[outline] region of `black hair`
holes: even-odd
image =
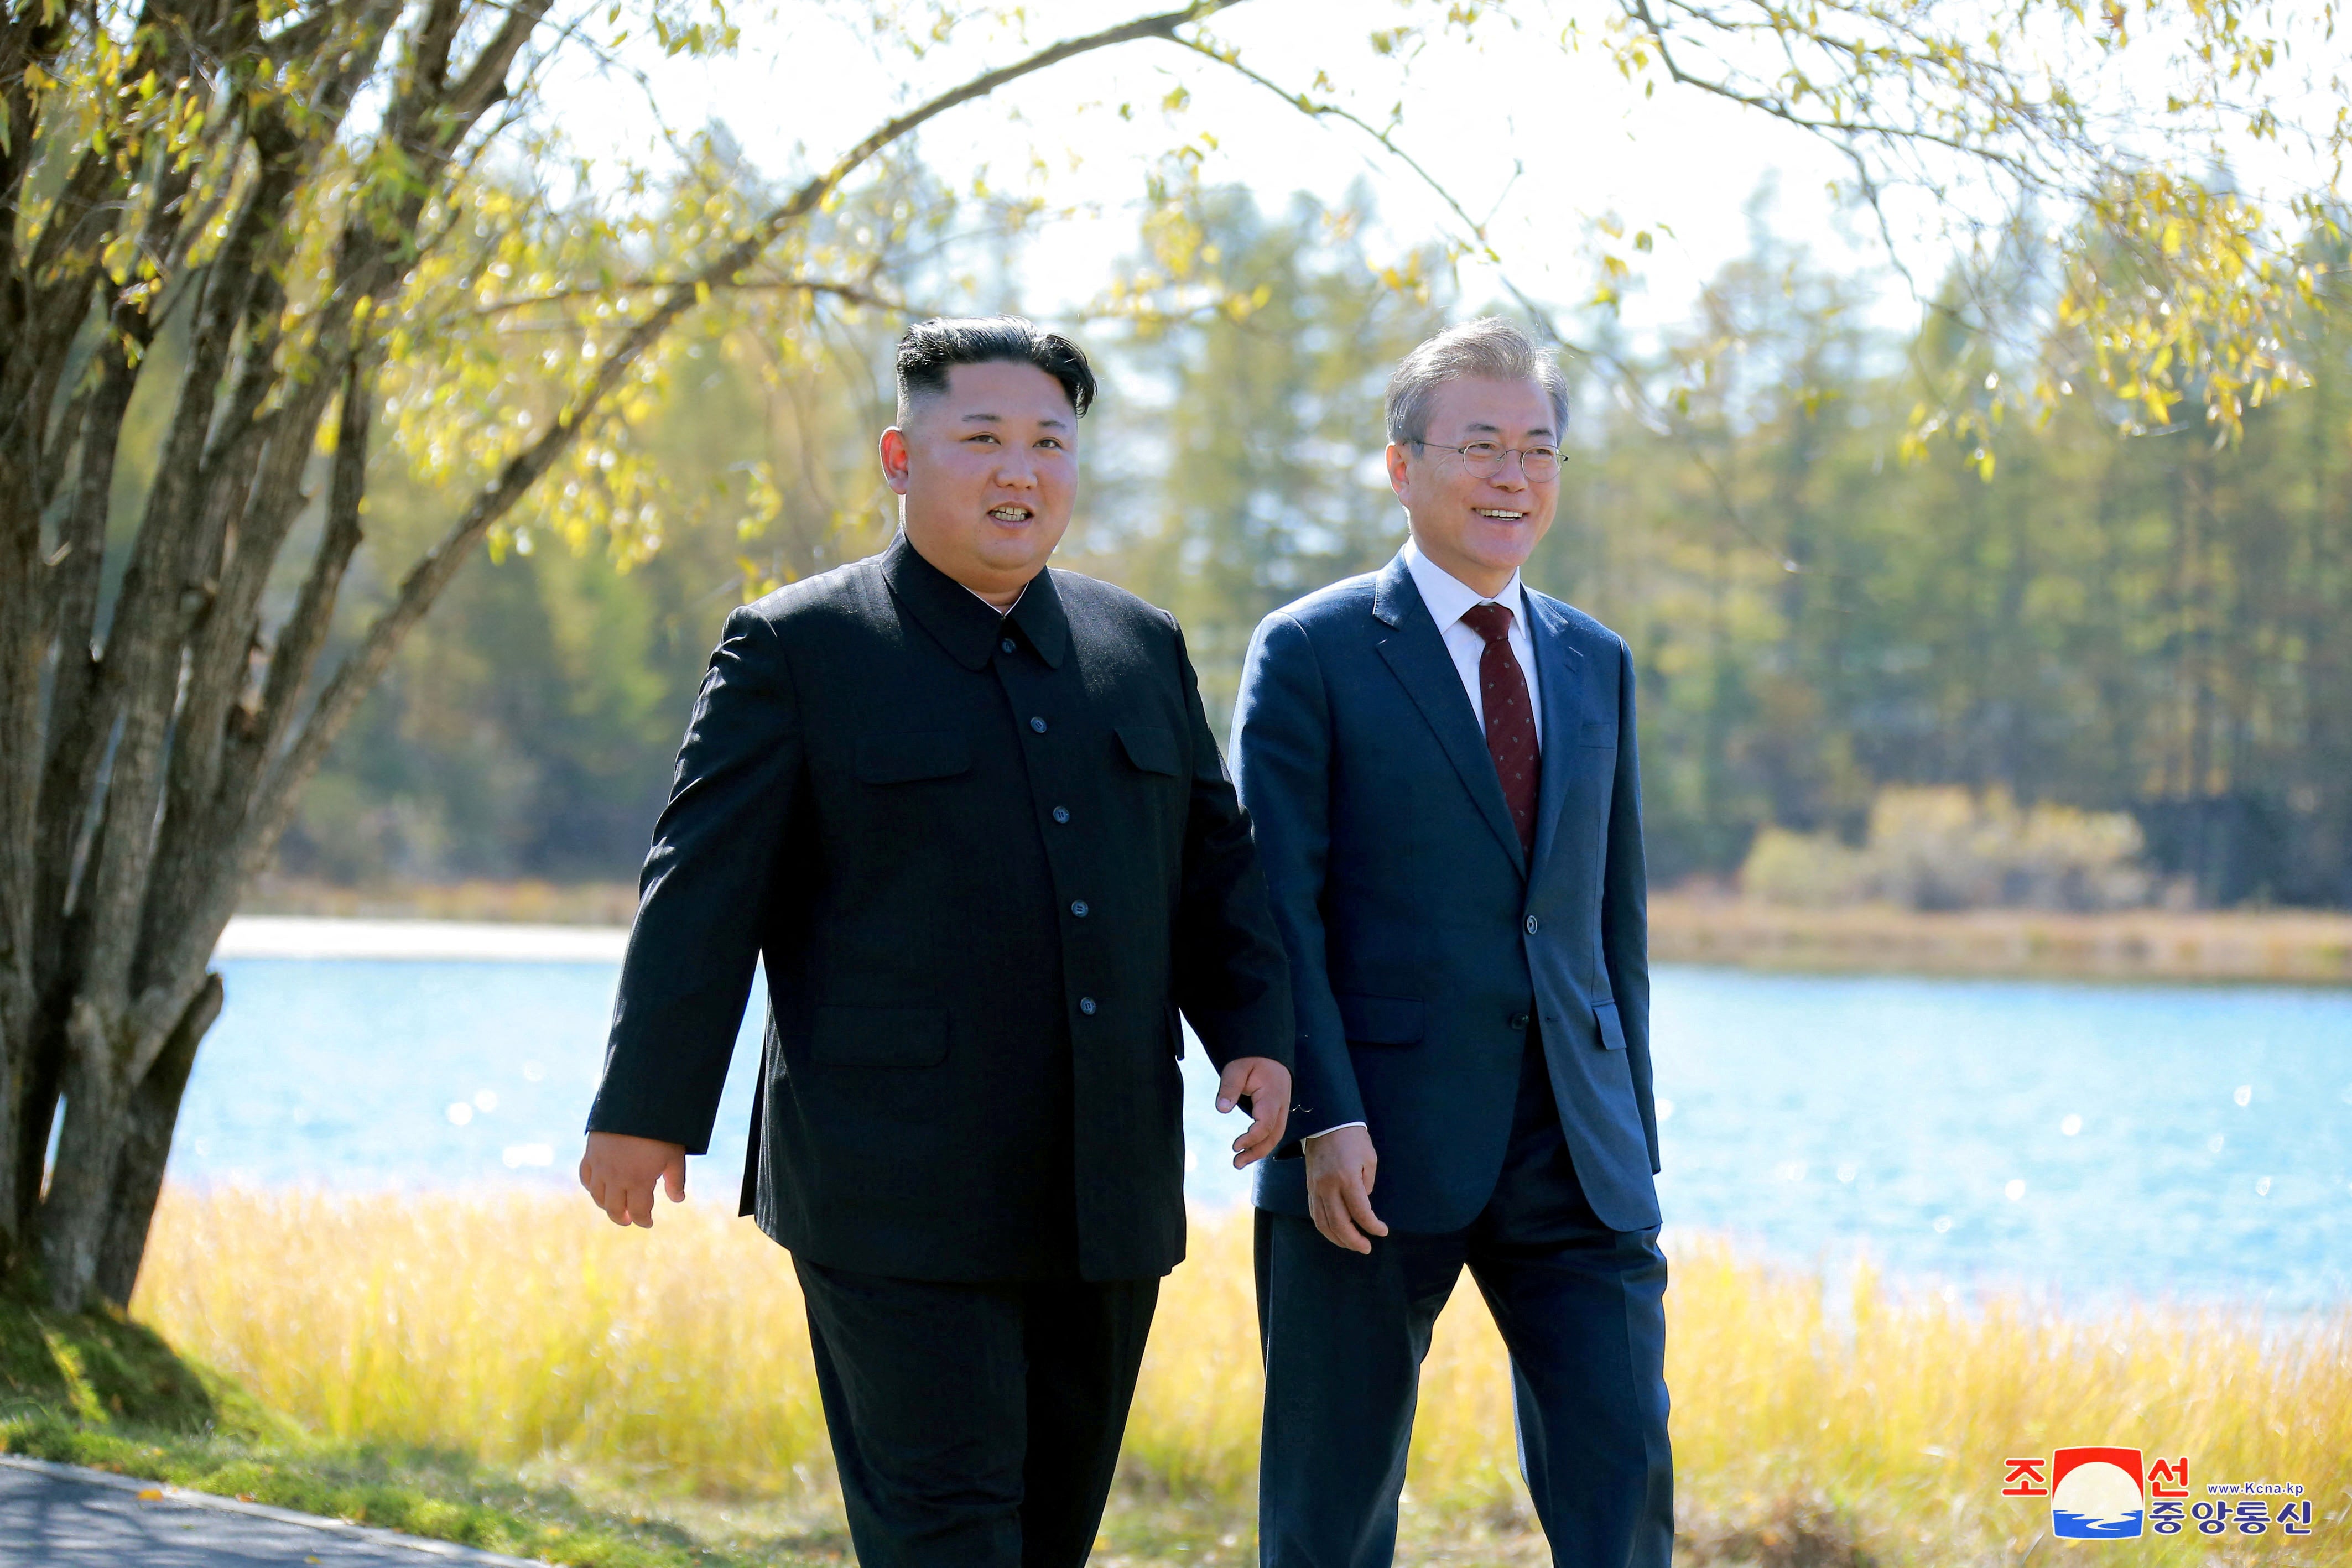
[[[914,396],[945,392],[950,370],[954,365],[1005,361],[1030,363],[1060,383],[1078,416],[1084,417],[1096,395],[1097,379],[1084,352],[1073,340],[1020,317],[1000,316],[986,318],[937,318],[915,323],[900,339],[896,352],[898,423],[904,425]]]

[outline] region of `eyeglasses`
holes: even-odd
[[[1557,476],[1560,467],[1560,452],[1555,446],[1538,445],[1522,449],[1506,448],[1497,443],[1482,441],[1458,446],[1417,440],[1413,444],[1425,449],[1442,450],[1457,454],[1466,470],[1477,477],[1491,477],[1500,473],[1508,456],[1518,456],[1523,476],[1531,482],[1546,482]]]

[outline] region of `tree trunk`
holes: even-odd
[[[105,1231],[99,1248],[94,1284],[97,1294],[118,1307],[127,1308],[135,1285],[165,1171],[180,1106],[200,1043],[219,1015],[225,997],[222,978],[214,971],[187,1007],[153,1068],[131,1097]]]
[[[17,1267],[20,1237],[26,1234],[24,1216],[26,1206],[17,1201],[24,1163],[18,1156],[23,1051],[20,1032],[11,1029],[10,1007],[0,998],[0,1281],[5,1281]]]
[[[60,998],[36,998],[39,1004],[16,1053],[16,1098],[12,1113],[16,1155],[15,1234],[30,1245],[46,1180],[49,1145],[60,1097],[67,1052]]]
[[[129,1096],[112,1068],[119,1024],[112,1028],[92,1002],[77,1001],[67,1025],[68,1047],[57,1155],[37,1215],[36,1238],[53,1306],[62,1312],[77,1311],[84,1304],[108,1225],[108,1211],[126,1128],[124,1116]]]

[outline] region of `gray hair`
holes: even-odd
[[[1525,330],[1507,319],[1487,316],[1450,329],[1423,342],[1400,362],[1386,386],[1385,409],[1388,440],[1400,445],[1425,440],[1431,404],[1438,387],[1451,380],[1469,378],[1507,382],[1533,381],[1542,387],[1553,407],[1555,437],[1565,435],[1570,390],[1557,361],[1538,350]]]

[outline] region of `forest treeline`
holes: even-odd
[[[2070,396],[2047,423],[1906,442],[1928,390],[2000,383],[2008,356],[2064,356],[2068,344],[2005,338],[2000,313],[2043,285],[2026,241],[1956,271],[1911,333],[1872,326],[1873,282],[1838,276],[1760,225],[1755,247],[1706,287],[1683,329],[1637,350],[1595,310],[1559,319],[1577,397],[1558,522],[1528,576],[1622,632],[1639,662],[1648,834],[1654,878],[1729,875],[1765,827],[1861,838],[1883,788],[1950,784],[2137,818],[2152,871],[2203,903],[2352,904],[2352,337],[2343,245],[2314,243],[2315,302],[2290,349],[2309,386],[2248,413],[2242,443],[2218,444],[2193,402],[2159,425],[2148,413]],[[724,612],[741,597],[877,549],[892,526],[871,443],[889,415],[890,314],[832,299],[707,331],[635,439],[700,507],[625,565],[520,519],[423,628],[310,791],[280,857],[287,872],[346,881],[528,875],[561,880],[631,876],[661,800],[696,683]],[[1459,295],[1442,253],[1376,254],[1365,200],[1268,206],[1244,191],[1203,190],[1153,220],[1125,284],[1075,327],[1102,366],[1106,393],[1083,434],[1087,482],[1062,563],[1113,579],[1179,613],[1220,723],[1256,619],[1305,591],[1384,561],[1402,537],[1402,517],[1380,476],[1380,389],[1393,361],[1427,333],[1485,305]],[[901,297],[971,308],[1019,306],[1017,248],[965,277],[911,262]],[[392,473],[370,498],[372,538],[421,540],[441,512],[418,481]]]

